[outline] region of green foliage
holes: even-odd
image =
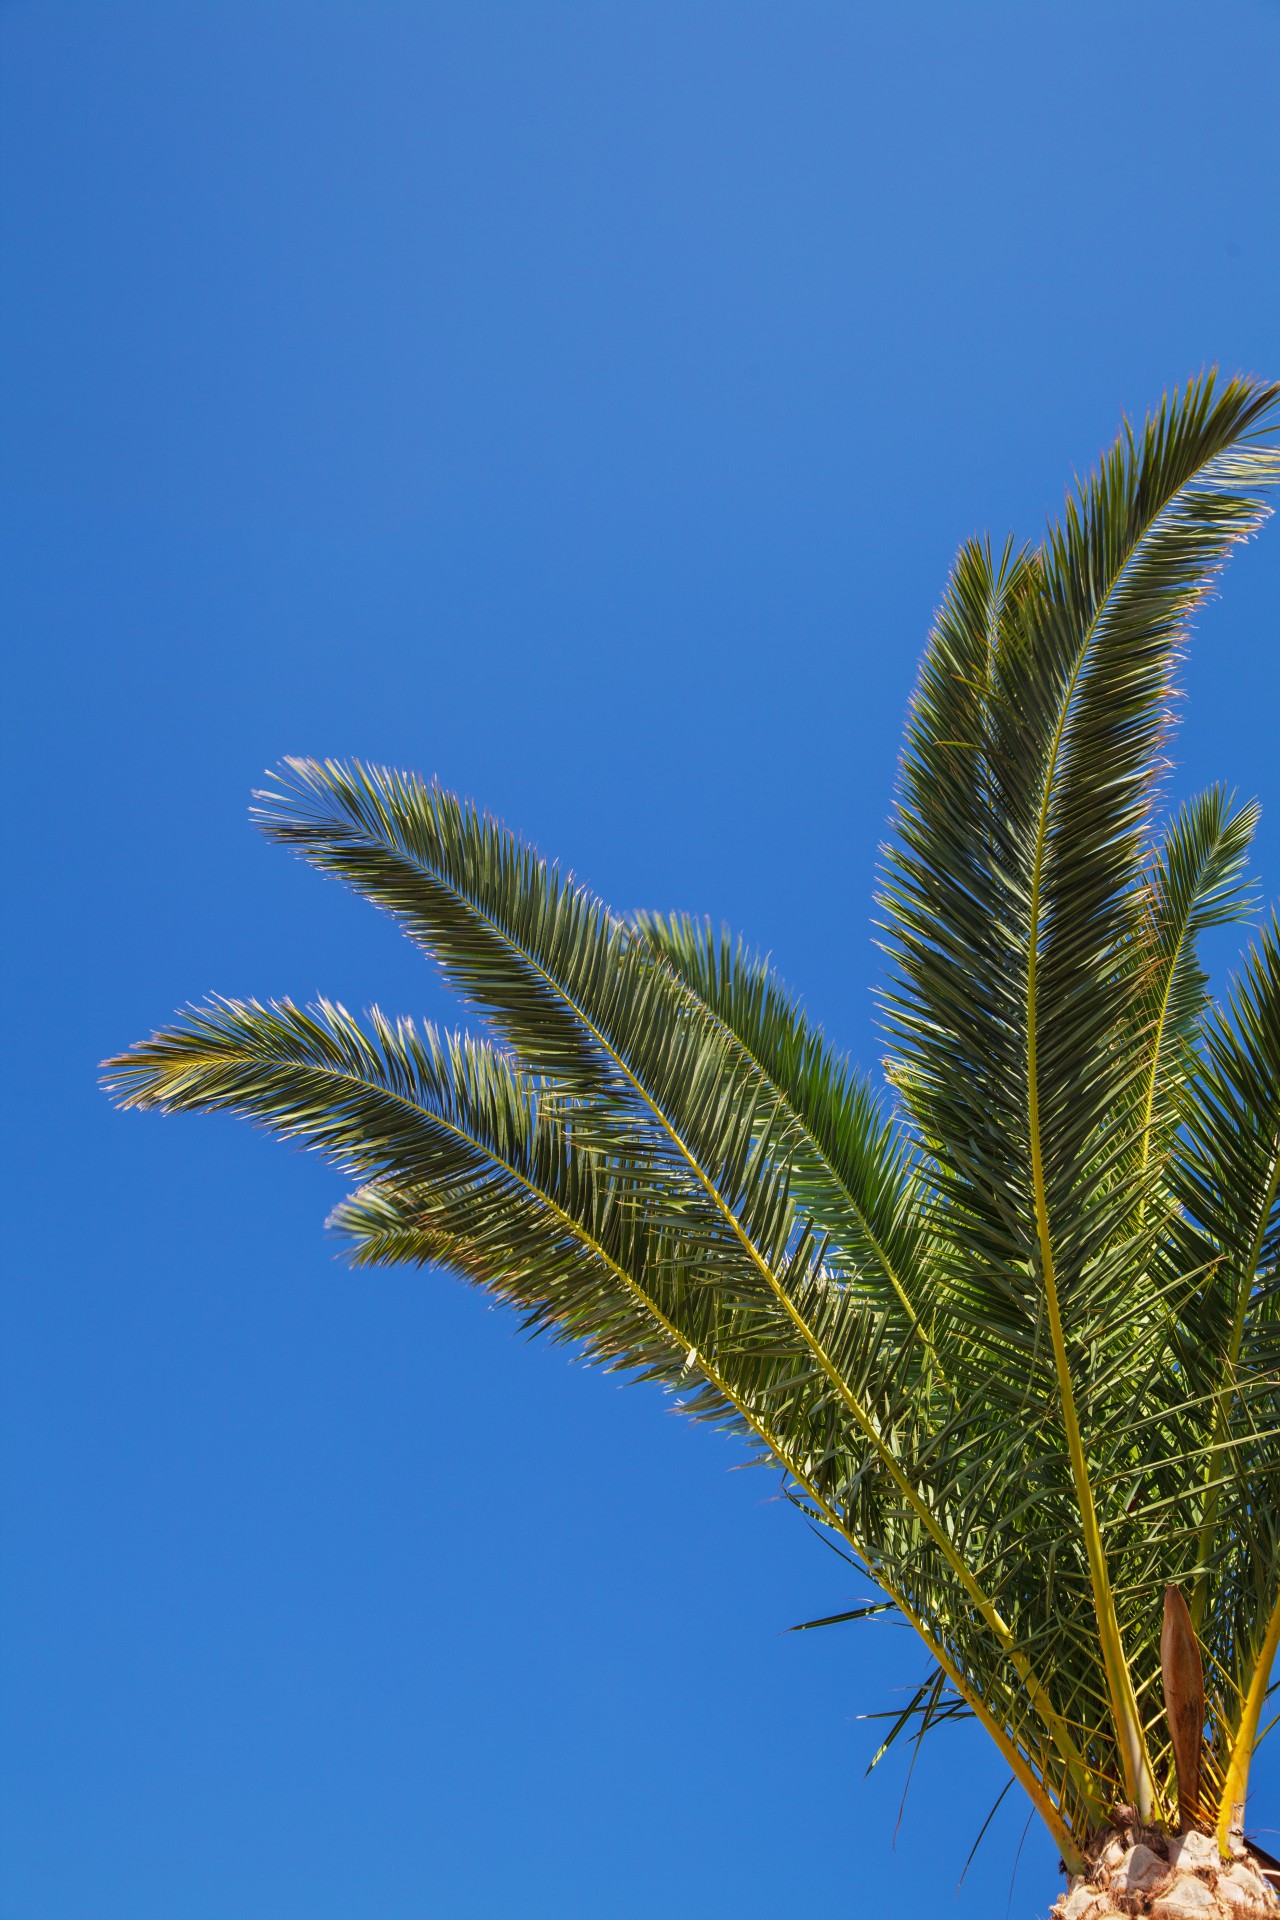
[[[747,1434],[928,1647],[932,1670],[894,1732],[971,1712],[982,1721],[1072,1862],[1118,1800],[1170,1817],[1176,1805],[1158,1679],[1163,1587],[1185,1586],[1205,1651],[1211,1722],[1204,1819],[1242,1787],[1280,1599],[1280,1318],[1280,933],[1265,930],[1227,1007],[1212,1009],[1196,942],[1248,904],[1243,869],[1257,812],[1210,791],[1160,827],[1159,800],[1178,655],[1192,614],[1234,545],[1258,527],[1280,457],[1255,440],[1278,389],[1204,378],[1120,440],[1037,550],[963,548],[927,648],[911,713],[882,901],[891,1056],[886,1099],[837,1058],[763,958],[688,917],[621,919],[491,819],[413,775],[293,760],[258,804],[262,830],[388,910],[486,1025],[489,1037],[446,1036],[335,1007],[212,1002],[107,1066],[107,1085],[127,1106],[235,1111],[327,1155],[358,1183],[332,1219],[358,1264],[442,1263],[598,1362],[664,1383],[691,1412]]]

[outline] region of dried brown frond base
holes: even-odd
[[[1171,1837],[1152,1829],[1116,1828],[1101,1836],[1087,1873],[1074,1878],[1052,1909],[1052,1920],[1120,1920],[1120,1916],[1147,1916],[1149,1920],[1278,1920],[1280,1900],[1264,1876],[1261,1863],[1242,1841],[1234,1847],[1231,1860],[1221,1860],[1215,1839],[1198,1831]]]

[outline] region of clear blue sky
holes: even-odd
[[[893,1854],[901,1764],[861,1779],[879,1730],[855,1716],[897,1702],[924,1666],[905,1633],[882,1626],[783,1636],[849,1596],[847,1574],[722,1439],[683,1427],[658,1395],[576,1369],[444,1276],[347,1274],[321,1232],[338,1180],[233,1123],[119,1117],[95,1089],[95,1063],[206,991],[333,996],[422,1014],[445,1006],[425,967],[379,917],[255,839],[245,809],[259,772],[282,753],[357,754],[434,771],[519,825],[617,904],[706,909],[767,944],[832,1034],[875,1061],[869,901],[914,664],[953,549],[975,526],[1033,534],[1120,419],[1204,364],[1280,373],[1280,7],[1275,0],[1037,4],[493,3],[9,4],[0,7],[6,682],[6,1693],[2,1920],[521,1920],[856,1911],[987,1916],[1003,1914],[1024,1813],[1008,1798],[956,1906],[951,1890],[1003,1776],[975,1732],[948,1730],[922,1758]],[[1192,654],[1177,786],[1222,776],[1268,804],[1259,853],[1272,892],[1280,886],[1276,713],[1280,530],[1237,560]],[[1051,1848],[1032,1830],[1010,1912],[1043,1913],[1056,1889]],[[1257,1825],[1280,1828],[1280,1765],[1259,1768]]]

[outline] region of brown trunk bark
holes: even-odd
[[[1280,1901],[1265,1876],[1262,1864],[1242,1842],[1227,1862],[1220,1859],[1215,1839],[1197,1831],[1171,1837],[1153,1829],[1116,1828],[1100,1837],[1086,1873],[1073,1879],[1052,1910],[1053,1920],[1120,1920],[1121,1916],[1146,1916],[1148,1920],[1278,1920]]]

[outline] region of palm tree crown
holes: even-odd
[[[963,547],[927,647],[913,702],[880,904],[891,1053],[883,1097],[835,1055],[761,957],[689,917],[618,916],[491,819],[419,778],[359,765],[290,760],[256,807],[262,831],[387,909],[487,1025],[484,1039],[319,1005],[212,1001],[106,1066],[107,1085],[126,1106],[236,1111],[328,1155],[358,1183],[332,1217],[357,1263],[443,1263],[595,1360],[674,1388],[691,1414],[741,1431],[781,1465],[793,1498],[839,1541],[926,1644],[934,1671],[914,1703],[918,1726],[956,1710],[978,1716],[1076,1872],[1115,1819],[1216,1832],[1224,1857],[1239,1827],[1280,1618],[1280,927],[1264,925],[1226,1006],[1210,1004],[1197,937],[1242,912],[1254,812],[1215,789],[1162,817],[1160,792],[1179,649],[1191,614],[1235,544],[1257,529],[1280,455],[1257,440],[1280,388],[1202,378],[1117,442],[1037,549]]]

